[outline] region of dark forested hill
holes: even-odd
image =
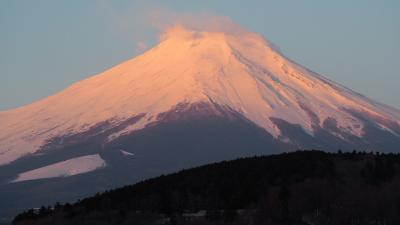
[[[73,204],[57,204],[53,206],[30,210],[17,216],[13,223],[17,225],[30,224],[79,224],[83,225],[110,224],[269,224],[278,225],[282,224],[349,225],[381,224],[388,225],[400,224],[400,155],[364,153],[359,152],[334,154],[317,151],[300,151],[270,156],[247,158],[207,165],[144,181],[133,185],[102,193],[90,198],[84,199]]]

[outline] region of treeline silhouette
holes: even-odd
[[[84,199],[72,204],[57,204],[51,207],[44,207],[27,211],[17,216],[12,223],[16,225],[31,224],[147,224],[257,224],[291,225],[299,224],[330,225],[363,225],[367,224],[382,225],[400,225],[400,155],[359,152],[344,153],[340,151],[336,153],[327,153],[320,151],[298,151],[278,155],[253,157],[221,162],[187,170],[166,176],[162,176],[118,189],[97,194],[96,196]]]

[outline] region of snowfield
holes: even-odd
[[[53,164],[33,170],[29,171],[19,174],[17,178],[11,182],[18,182],[30,180],[34,180],[47,178],[64,177],[72,176],[85,173],[91,172],[95,170],[103,168],[106,166],[106,162],[101,158],[99,154],[90,155],[74,158],[64,161]]]

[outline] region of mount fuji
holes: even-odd
[[[142,179],[185,168],[222,160],[301,149],[321,149],[329,151],[358,149],[398,153],[400,144],[400,110],[378,103],[301,66],[286,57],[275,47],[258,34],[241,29],[230,31],[202,31],[181,26],[173,26],[167,30],[159,44],[143,54],[92,77],[74,84],[61,92],[32,104],[0,113],[0,211],[12,214],[22,209],[60,201],[74,200],[106,189],[136,182]]]

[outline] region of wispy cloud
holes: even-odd
[[[101,1],[100,6],[101,8],[108,16],[114,33],[124,39],[131,39],[133,45],[137,53],[141,53],[161,39],[165,38],[172,26],[173,27],[180,26],[195,31],[220,31],[230,33],[242,32],[246,30],[239,26],[228,17],[219,15],[212,12],[177,12],[161,6],[151,5],[145,5],[148,7],[139,6],[134,3],[130,5],[118,8],[106,1]]]
[[[215,14],[211,12],[184,13],[180,12],[175,12],[165,9],[160,9],[156,10],[152,10],[149,14],[149,20],[152,26],[156,28],[160,33],[162,38],[164,38],[164,33],[172,27],[178,26],[195,31],[205,31],[212,32],[217,31],[227,33],[240,33],[247,32],[247,30],[240,26],[228,17]]]
[[[137,51],[144,52],[146,50],[147,50],[148,47],[147,46],[144,42],[140,41],[139,41],[136,46]]]

